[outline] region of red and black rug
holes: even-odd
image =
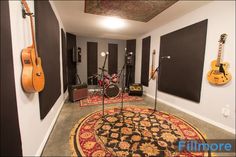
[[[177,141],[181,139],[198,140],[196,141],[204,142],[205,140],[199,131],[191,125],[183,120],[173,115],[162,112],[155,112],[151,109],[143,107],[129,106],[123,109],[121,113],[119,108],[111,108],[105,110],[105,120],[101,119],[102,115],[102,111],[98,111],[89,115],[77,123],[72,130],[70,136],[70,143],[73,156],[94,156],[92,157],[101,156],[101,157],[108,156],[133,156],[137,157],[142,156],[180,156],[189,157],[196,156],[201,157],[207,154],[203,152],[187,152],[189,151],[180,152],[176,151],[177,147]]]
[[[82,107],[87,106],[91,106],[102,105],[102,95],[100,94],[94,94],[96,95],[89,94],[89,97],[86,99],[81,100],[80,102],[80,106]],[[145,100],[141,97],[137,96],[129,96],[128,93],[125,93],[123,96],[123,101],[126,102],[142,101]],[[120,95],[114,98],[109,98],[105,97],[104,103],[107,104],[111,104],[120,103],[121,101],[121,93]]]

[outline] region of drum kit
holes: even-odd
[[[120,92],[119,86],[118,86],[120,82],[120,75],[118,74],[114,74],[110,75],[108,73],[104,74],[104,82],[101,75],[102,74],[95,74],[87,78],[92,80],[97,79],[97,84],[99,91],[98,89],[98,93],[101,93],[102,95],[102,90],[103,86],[103,84],[105,88],[104,93],[107,98],[117,98],[115,97],[119,96]],[[93,94],[94,96],[94,93]]]

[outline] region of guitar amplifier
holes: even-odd
[[[72,102],[78,101],[79,100],[84,99],[88,97],[88,91],[87,84],[83,83],[82,84],[74,85],[70,85],[68,89],[69,89],[69,100]]]
[[[142,84],[135,83],[129,86],[129,95],[134,96],[142,96],[143,94],[143,89]]]

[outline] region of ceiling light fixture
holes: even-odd
[[[102,22],[103,27],[113,30],[115,30],[125,27],[125,24],[124,20],[121,19],[116,17],[106,17]]]

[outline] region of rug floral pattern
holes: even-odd
[[[194,156],[204,156],[205,152],[180,152],[176,151],[177,147],[177,141],[180,139],[194,139],[204,143],[204,137],[193,127],[191,125],[175,116],[162,112],[155,112],[151,109],[147,108],[133,106],[129,106],[124,108],[122,112],[119,108],[113,108],[105,110],[105,116],[102,121],[102,111],[91,114],[77,124],[75,126],[71,131],[70,140],[73,156],[108,156],[128,156],[132,157],[151,156],[185,156],[189,157]]]
[[[86,99],[81,100],[80,102],[80,106],[82,107],[87,106],[91,106],[102,105],[102,98],[101,94],[94,94],[96,95],[89,94],[89,97]],[[124,93],[123,97],[123,101],[126,102],[142,101],[145,100],[141,97],[137,96],[129,96],[128,93]],[[114,98],[109,98],[105,97],[104,104],[111,104],[120,103],[121,101],[121,93],[120,95]]]

